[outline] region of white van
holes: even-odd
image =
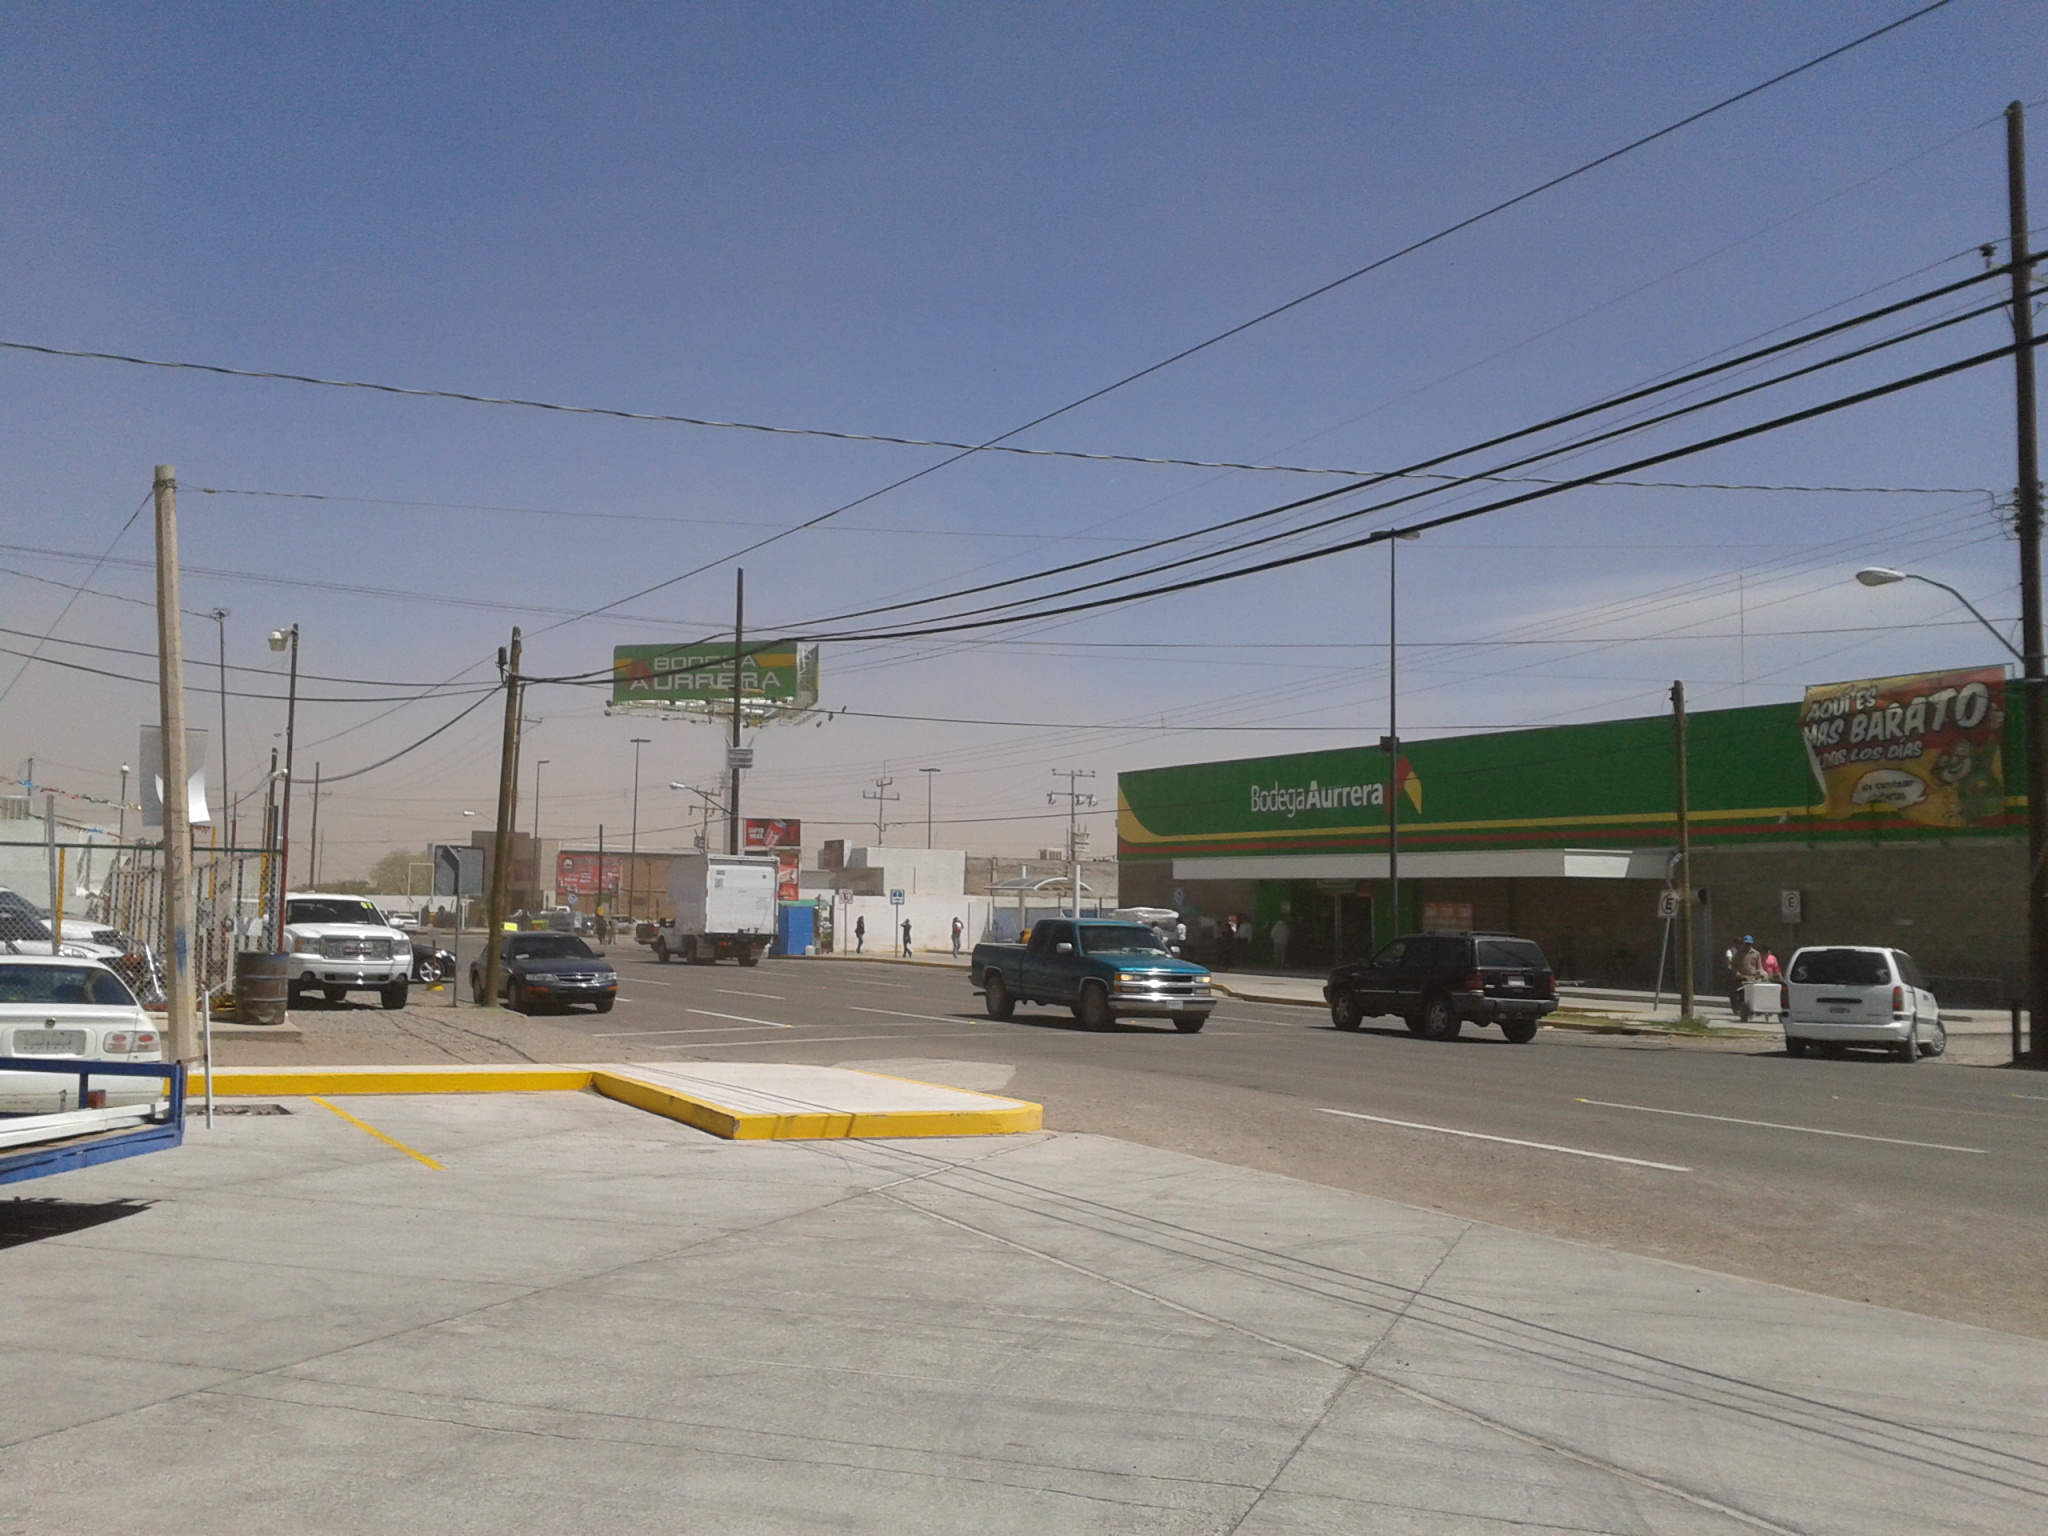
[[[1836,1054],[1844,1047],[1882,1048],[1903,1062],[1916,1062],[1921,1055],[1938,1056],[1946,1049],[1946,1035],[1938,1005],[1911,956],[1902,950],[1870,946],[1826,946],[1799,949],[1785,969],[1786,1009],[1782,1023],[1789,1055]]]

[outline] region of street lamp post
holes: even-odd
[[[631,744],[634,748],[633,790],[629,851],[629,871],[627,901],[629,921],[637,921],[637,881],[639,870],[637,862],[637,842],[641,749],[652,741],[648,738],[631,738]]]
[[[534,762],[535,779],[533,794],[532,827],[531,839],[533,851],[537,895],[543,887],[544,881],[540,862],[541,856],[539,832],[540,826],[541,769],[552,760],[541,759]]]
[[[929,851],[933,846],[933,788],[935,776],[943,770],[936,767],[923,767],[917,771],[926,776],[927,788],[927,847]]]
[[[290,670],[282,794],[278,833],[277,897],[274,911],[276,948],[282,950],[284,941],[285,897],[289,887],[288,870],[297,684],[299,659],[299,626],[295,623],[287,630],[273,630],[267,641],[273,653],[290,650]]]
[[[1855,579],[1864,586],[1874,588],[1909,581],[1916,581],[1943,591],[1955,599],[2014,657],[2024,663],[2024,653],[2000,632],[1985,615],[1958,590],[1947,584],[1922,575],[1885,567],[1868,567],[1857,571]]]

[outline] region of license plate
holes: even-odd
[[[1516,977],[1506,978],[1505,984],[1507,987],[1518,989],[1526,988],[1527,983],[1524,978]]]
[[[80,1030],[39,1029],[31,1031],[17,1031],[14,1038],[17,1053],[24,1056],[44,1054],[51,1055],[81,1055],[87,1050],[87,1034]]]
[[[1847,1015],[1852,1011],[1849,1007],[1843,1006],[1835,1006],[1830,1009],[1831,1013],[1838,1015]]]

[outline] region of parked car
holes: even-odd
[[[391,926],[376,905],[359,896],[312,893],[288,893],[285,901],[284,948],[289,955],[288,990],[290,1003],[298,1002],[302,990],[318,988],[330,1002],[341,1002],[351,990],[376,990],[385,1009],[396,1009],[405,1006],[413,963],[411,936]]]
[[[600,1013],[611,1012],[617,992],[617,973],[603,955],[575,935],[546,932],[506,933],[501,948],[501,997],[508,1007],[531,1013],[564,1009],[572,1004],[589,1003]],[[470,988],[477,1003],[485,1002],[484,962],[481,955],[470,964]]]
[[[1439,1042],[1456,1038],[1465,1023],[1498,1024],[1508,1041],[1525,1044],[1534,1039],[1542,1018],[1557,1007],[1555,974],[1536,943],[1514,935],[1465,932],[1428,932],[1399,937],[1368,960],[1337,966],[1323,989],[1336,1028],[1356,1031],[1367,1017],[1389,1015],[1401,1018],[1412,1032]]]
[[[1201,1031],[1215,1002],[1207,969],[1175,956],[1152,929],[1135,923],[1098,920],[1046,919],[1034,924],[1026,945],[981,942],[973,950],[969,974],[990,1018],[1010,1019],[1018,1001],[1069,1007],[1085,1028],[1108,1029],[1117,1018],[1168,1017],[1183,1034]]]
[[[1788,1055],[1801,1056],[1812,1053],[1838,1054],[1844,1047],[1876,1047],[1907,1063],[1942,1054],[1947,1044],[1938,1004],[1911,956],[1903,950],[1876,946],[1805,947],[1795,952],[1785,971],[1786,1010],[1782,1022]]]
[[[120,977],[98,961],[46,954],[0,954],[0,1055],[51,1060],[161,1061],[162,1051],[159,1028]],[[0,1113],[42,1113],[95,1106],[78,1104],[77,1077],[31,1072],[0,1072]],[[86,1090],[106,1106],[155,1100],[162,1088],[159,1079],[101,1075],[87,1078]]]

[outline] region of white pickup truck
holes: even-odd
[[[285,905],[284,950],[289,954],[289,1003],[297,1003],[303,991],[317,989],[331,1002],[341,1002],[350,991],[375,990],[386,1009],[398,1009],[406,1004],[413,959],[411,936],[392,926],[374,904],[358,896],[313,893],[289,893]]]

